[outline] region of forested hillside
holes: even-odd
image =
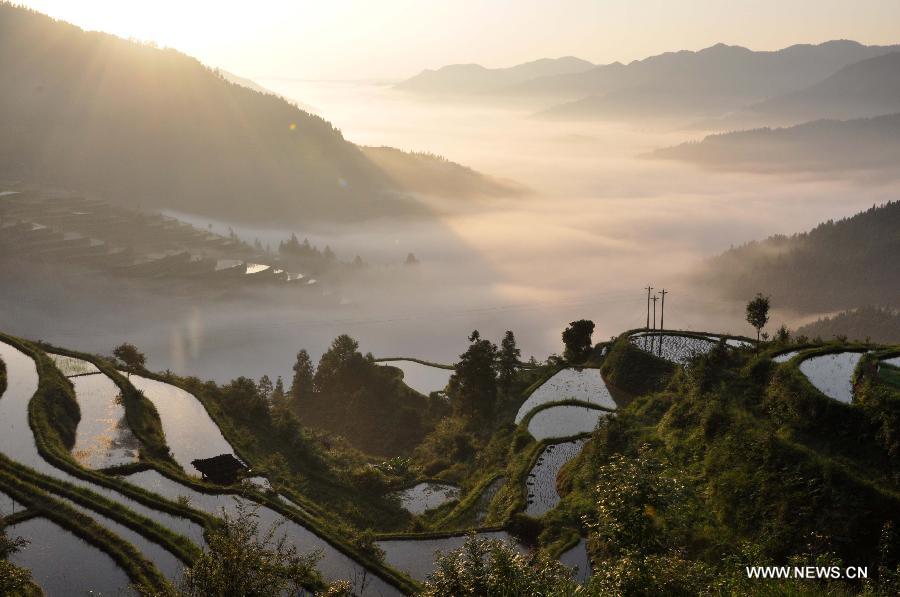
[[[869,340],[880,343],[900,343],[900,310],[868,306],[845,311],[832,316],[822,318],[816,321],[798,328],[795,334],[813,338],[821,338],[825,340],[836,338],[845,338],[855,341],[862,341]]]
[[[751,295],[763,288],[779,306],[809,312],[831,311],[868,305],[900,306],[900,270],[896,263],[900,250],[900,202],[893,201],[838,221],[828,221],[808,232],[791,236],[780,235],[731,249],[710,261],[700,275],[700,279],[728,298],[740,299]]]
[[[82,29],[6,3],[0,5],[0,146],[0,182],[65,187],[136,207],[172,208],[221,218],[260,221],[325,219],[342,220],[426,212],[391,175],[383,171],[327,121],[302,110],[282,98],[251,89],[181,53]],[[414,172],[420,163],[410,159],[403,167]],[[430,173],[416,174],[427,181]]]
[[[787,128],[763,128],[708,136],[699,142],[691,142],[653,152],[650,157],[691,162],[706,167],[745,171],[774,172],[803,172],[852,171],[869,172],[878,177],[895,177],[898,173],[896,166],[900,161],[900,113],[883,116],[843,121],[833,120],[818,120]]]

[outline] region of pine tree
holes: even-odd
[[[307,402],[313,393],[313,386],[314,372],[313,365],[308,353],[305,349],[301,349],[296,356],[296,361],[293,367],[294,374],[290,390],[291,399],[294,405],[298,406]]]
[[[450,381],[449,392],[453,406],[462,415],[472,415],[484,419],[493,414],[497,397],[497,374],[495,369],[497,358],[497,347],[488,340],[482,339],[477,329],[469,337],[471,344],[465,353],[461,355]]]
[[[517,346],[515,337],[512,331],[507,330],[502,341],[498,357],[498,379],[500,386],[504,392],[508,392],[515,378],[517,365],[518,365],[521,352]]]

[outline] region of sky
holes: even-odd
[[[598,63],[629,61],[670,50],[698,49],[722,42],[759,50],[776,49],[796,43],[816,43],[832,39],[853,39],[870,45],[900,42],[900,0],[343,0],[298,1],[114,0],[31,0],[20,3],[91,30],[99,30],[180,49],[208,64],[251,78],[279,77],[322,80],[396,80],[448,64],[476,62],[490,67],[507,66],[539,58],[573,55]]]

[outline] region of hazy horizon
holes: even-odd
[[[178,49],[208,64],[253,79],[279,77],[306,80],[397,80],[450,64],[477,63],[490,68],[506,67],[542,58],[574,56],[599,64],[637,60],[664,52],[698,50],[719,43],[744,46],[757,51],[780,49],[795,44],[816,44],[835,39],[851,39],[867,45],[886,45],[899,42],[900,4],[887,0],[866,0],[852,4],[836,0],[801,0],[787,4],[773,0],[722,3],[714,0],[692,0],[676,3],[573,0],[562,2],[432,2],[424,4],[407,0],[373,3],[345,1],[324,4],[264,2],[249,5],[206,2],[140,1],[124,3],[102,0],[73,3],[60,0],[28,0],[20,3],[88,30],[97,30]]]

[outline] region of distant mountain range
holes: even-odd
[[[585,61],[571,58],[558,61],[539,61],[506,69],[488,69],[475,65],[457,65],[423,73],[398,85],[400,89],[434,95],[480,94],[491,98],[539,100],[550,105],[538,114],[543,117],[561,119],[614,119],[639,116],[715,117],[767,99],[784,95],[817,84],[845,67],[898,50],[900,46],[865,46],[854,41],[837,40],[815,45],[796,45],[776,51],[753,51],[743,47],[719,44],[697,51],[669,52],[626,64],[618,63],[594,66]]]
[[[459,64],[446,66],[436,70],[426,70],[415,76],[396,85],[396,89],[428,95],[460,95],[497,92],[508,86],[518,84],[541,77],[584,72],[594,67],[593,63],[574,57],[563,57],[555,59],[546,58],[506,68],[497,68],[491,69],[475,64]]]
[[[900,52],[894,51],[846,66],[827,78],[812,85],[753,104],[721,120],[717,127],[738,128],[762,124],[772,125],[796,123],[816,119],[843,119],[876,116],[900,111]]]
[[[780,235],[732,249],[711,260],[699,275],[699,280],[727,298],[744,300],[760,291],[771,296],[774,305],[809,313],[834,311],[872,305],[900,308],[900,267],[896,266],[900,252],[900,200],[875,207],[840,221],[828,221],[805,233],[788,236]]]
[[[0,180],[57,186],[93,194],[134,207],[170,208],[227,219],[269,221],[325,219],[342,220],[391,215],[427,214],[427,209],[397,185],[396,178],[372,161],[360,148],[349,142],[331,124],[248,82],[231,83],[225,76],[176,51],[139,44],[102,33],[89,32],[24,8],[0,3],[0,156]],[[411,158],[407,168],[415,168],[417,162]]]
[[[649,157],[691,162],[705,167],[731,170],[763,172],[827,172],[844,173],[857,170],[863,176],[900,178],[900,113],[872,118],[854,119],[845,121],[819,120],[785,128],[766,128],[707,136],[701,142],[691,142],[653,152]]]

